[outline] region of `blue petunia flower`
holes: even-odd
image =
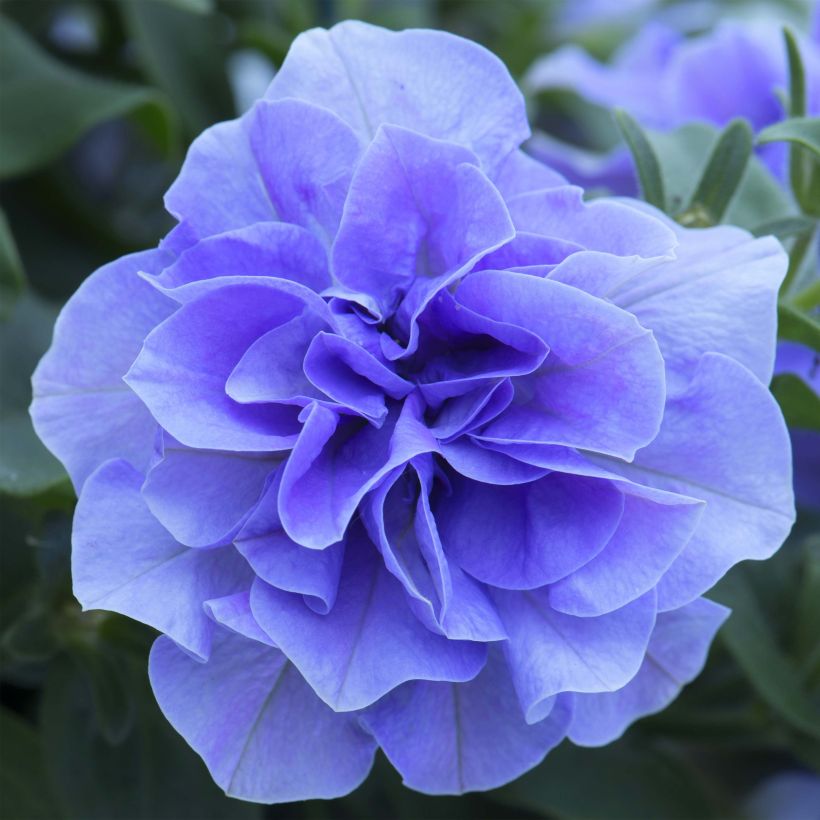
[[[117,260],[93,274],[68,303],[56,325],[53,345],[35,372],[32,414],[38,433],[68,469],[80,495],[72,536],[75,593],[84,607],[119,611],[161,631],[150,656],[150,676],[160,707],[230,795],[269,802],[344,795],[364,780],[379,746],[413,789],[435,794],[488,789],[516,778],[566,737],[580,744],[607,744],[638,717],[661,709],[697,674],[727,610],[701,597],[736,561],[771,556],[793,524],[789,438],[767,387],[774,361],[776,293],[788,263],[779,243],[732,228],[685,230],[638,202],[583,199],[581,190],[518,150],[528,131],[522,98],[500,61],[474,43],[435,31],[392,32],[353,22],[299,36],[265,96],[237,121],[216,125],[196,139],[165,203],[179,223],[158,248]]]

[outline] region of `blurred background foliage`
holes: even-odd
[[[119,255],[153,245],[172,226],[161,202],[191,140],[208,125],[241,113],[262,93],[299,31],[353,17],[395,28],[418,26],[443,28],[479,41],[496,52],[519,77],[537,57],[571,40],[603,59],[651,16],[696,34],[727,14],[767,16],[805,29],[812,0],[772,3],[634,0],[93,0],[3,0],[0,8],[0,509],[0,816],[13,820],[76,818],[491,818],[819,818],[820,746],[820,498],[803,498],[797,525],[785,547],[770,562],[738,566],[712,595],[735,610],[712,649],[705,673],[665,712],[641,721],[607,749],[581,749],[565,743],[535,770],[504,789],[456,798],[431,798],[406,790],[382,757],[361,789],[341,800],[272,807],[245,804],[222,797],[199,759],[164,721],[149,691],[145,666],[152,630],[113,614],[80,611],[70,592],[70,528],[75,495],[61,467],[37,441],[27,416],[30,373],[47,347],[58,308],[94,269]],[[800,206],[752,160],[727,197],[722,220],[756,230],[774,222],[796,261],[781,307],[781,335],[820,350],[816,244],[820,196]],[[702,125],[671,134],[647,136],[671,202],[687,203],[719,137]],[[611,115],[565,93],[528,100],[535,125],[586,147],[609,148],[621,138]],[[802,434],[819,435],[820,409],[816,395],[794,376],[780,376],[773,386],[800,443]]]

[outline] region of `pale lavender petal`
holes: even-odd
[[[277,280],[254,278],[251,282],[219,288],[185,305],[148,335],[139,356],[125,378],[149,408],[154,416],[172,436],[187,446],[227,450],[280,450],[292,446],[299,428],[296,419],[298,409],[289,407],[242,405],[232,400],[224,391],[227,378],[249,346],[264,333],[301,313],[305,306],[303,299],[279,288]],[[319,298],[304,288],[305,297]]]
[[[359,142],[353,131],[331,111],[301,101],[287,99],[276,102],[261,100],[253,107],[245,118],[249,143],[274,212],[282,221],[299,225],[331,241],[338,227],[353,168],[360,152]]]
[[[266,481],[276,469],[281,459],[246,453],[194,450],[166,440],[161,460],[148,471],[141,495],[152,513],[177,541],[192,547],[203,547],[229,541],[243,518],[253,509],[262,494]]]
[[[305,229],[298,226],[281,222],[262,222],[202,240],[188,249],[156,278],[156,282],[169,290],[168,295],[177,299],[174,289],[184,287],[196,282],[227,276],[266,276],[286,279],[300,283],[318,292],[330,284],[326,251],[321,242]],[[188,286],[186,294],[192,290]]]
[[[225,596],[213,599],[204,602],[203,606],[208,615],[216,622],[236,633],[250,639],[273,647],[274,644],[254,619],[250,606],[250,588]]]
[[[532,726],[525,722],[501,653],[490,651],[486,667],[473,681],[457,684],[418,682],[405,684],[392,692],[366,711],[362,719],[389,759],[402,775],[406,786],[428,794],[462,794],[470,791],[491,789],[513,780],[540,762],[564,737],[571,719],[571,702],[566,697],[558,698],[548,716]]]
[[[140,470],[146,467],[152,455],[157,425],[140,400],[122,380],[139,352],[145,336],[152,327],[172,313],[175,304],[148,286],[137,274],[140,270],[155,273],[174,258],[164,251],[147,251],[127,256],[101,268],[89,277],[69,301],[56,322],[52,345],[39,364],[32,378],[33,398],[31,414],[37,434],[66,467],[77,491],[92,472],[106,460],[124,457]]]
[[[75,595],[85,609],[105,609],[121,613],[154,627],[168,635],[189,652],[201,658],[208,657],[214,625],[203,608],[204,601],[248,588],[252,574],[246,563],[231,546],[208,550],[191,549],[176,542],[151,514],[140,495],[143,476],[125,462],[109,461],[96,471],[85,484],[76,509],[72,545],[72,572]]]
[[[705,500],[707,504],[695,534],[659,584],[659,607],[663,610],[681,607],[710,588],[734,563],[749,558],[762,559],[770,556],[781,544],[791,528],[794,518],[790,449],[786,427],[773,397],[754,375],[733,360],[718,354],[704,355],[686,392],[670,399],[658,439],[639,453],[632,465],[601,458],[600,464],[637,482]]]
[[[271,99],[294,97],[329,108],[349,124],[364,142],[372,139],[380,125],[391,122],[429,136],[465,145],[476,153],[486,167],[494,167],[529,135],[523,98],[503,64],[494,55],[474,43],[441,31],[411,30],[394,33],[356,21],[347,21],[327,30],[315,29],[297,36],[284,63],[266,94]],[[481,89],[481,104],[476,105],[475,89]]]
[[[160,636],[152,648],[149,665],[150,682],[164,715],[203,759],[217,784],[230,796],[261,803],[275,803],[317,798],[333,798],[349,793],[365,779],[371,767],[376,745],[372,738],[360,729],[354,716],[336,714],[318,698],[280,651],[224,631],[215,642],[210,661],[201,665],[179,651],[169,639]]]
[[[500,613],[511,639],[503,645],[517,693],[528,723],[536,723],[551,709],[553,696],[565,692],[609,692],[622,688],[636,675],[642,663],[656,619],[656,604],[654,590],[619,610],[594,618],[580,618],[556,612],[550,607],[546,590],[516,592],[499,590],[494,595]]]
[[[608,481],[554,473],[527,484],[500,486],[473,482],[456,476],[452,477],[452,493],[440,498],[435,508],[445,549],[466,571],[483,582],[506,589],[532,589],[560,580],[584,565],[602,550],[615,532],[624,509],[623,495]]]
[[[449,640],[428,630],[409,609],[401,585],[385,568],[376,548],[363,533],[350,535],[336,603],[328,614],[321,616],[306,606],[300,597],[276,589],[259,580],[254,583],[251,594],[252,611],[261,626],[294,664],[320,697],[336,711],[350,711],[366,707],[400,684],[410,680],[468,681],[479,672],[485,661],[486,647],[477,642]]]
[[[695,678],[704,666],[709,647],[717,631],[729,614],[729,610],[704,598],[698,598],[679,609],[660,613],[648,645],[645,658],[633,680],[617,691],[575,695],[573,720],[569,731],[572,742],[584,746],[601,746],[616,740],[632,722],[641,717],[661,710],[676,698],[683,686]]]

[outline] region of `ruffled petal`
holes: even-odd
[[[186,246],[198,238],[204,238],[257,223],[275,220],[276,216],[265,190],[252,152],[251,152],[242,118],[212,126],[195,139],[191,146],[178,176],[165,195],[165,208],[185,226]]]
[[[321,313],[324,308],[320,298],[305,288],[281,280],[254,278],[243,284],[227,285],[205,294],[185,305],[148,335],[139,356],[127,374],[126,380],[149,408],[152,414],[173,437],[190,447],[236,451],[275,451],[291,447],[298,431],[297,408],[269,405],[243,405],[232,400],[225,392],[226,382],[233,369],[251,344],[266,332],[300,314],[307,305]]]
[[[683,388],[692,377],[703,354],[712,352],[726,355],[748,368],[766,385],[771,380],[775,351],[777,320],[777,294],[788,267],[788,257],[779,242],[772,237],[754,239],[746,232],[729,225],[703,230],[677,228],[680,240],[675,259],[661,263],[647,272],[609,289],[607,296],[616,304],[634,314],[640,323],[652,331],[664,358],[670,390]]]
[[[321,615],[308,608],[299,597],[278,590],[257,580],[251,591],[251,606],[256,619],[271,638],[295,665],[319,696],[336,711],[350,711],[366,707],[400,684],[411,679],[461,681],[472,679],[485,664],[486,646],[477,642],[449,640],[430,631],[411,612],[400,584],[386,569],[375,547],[364,534],[355,532],[348,537],[347,550],[335,606],[328,614]]]
[[[588,562],[602,550],[616,530],[624,509],[623,495],[608,481],[565,475],[556,472],[527,484],[503,486],[474,482],[456,476],[452,478],[452,492],[438,499],[435,509],[446,551],[466,571],[485,583],[511,590],[534,589],[560,580]]]
[[[155,273],[174,259],[168,252],[148,251],[122,258],[101,268],[87,279],[65,306],[56,323],[52,345],[39,364],[32,378],[33,396],[31,415],[37,434],[66,467],[78,492],[88,476],[106,460],[123,457],[139,469],[144,469],[152,457],[157,425],[140,400],[122,380],[138,353],[145,335],[174,311],[174,304],[153,289],[137,275],[140,270]]]
[[[622,482],[618,486],[624,495],[624,512],[616,531],[602,551],[572,574],[554,584],[549,590],[549,601],[553,608],[568,614],[583,616],[598,616],[622,607],[655,587],[668,568],[685,547],[697,527],[705,505],[700,500]]]
[[[707,501],[698,529],[658,585],[660,610],[679,608],[711,588],[730,567],[742,560],[768,558],[783,543],[795,518],[788,433],[779,408],[766,388],[743,366],[721,354],[706,354],[701,360],[687,391],[669,400],[661,430],[654,442],[638,454],[633,465],[595,457],[603,466],[637,482]]]
[[[180,301],[190,301],[191,295],[202,290],[201,282],[227,276],[266,276],[292,280],[318,292],[330,284],[327,255],[322,243],[304,228],[281,222],[262,222],[202,240],[182,253],[178,260],[164,270],[155,280],[169,296]]]
[[[629,256],[636,255],[647,258],[668,256],[678,243],[674,230],[664,221],[647,212],[641,212],[625,203],[606,199],[599,199],[588,202],[583,199],[583,188],[570,186],[517,195],[507,202],[516,230],[558,238],[576,243],[587,249]]]
[[[497,441],[533,441],[548,444],[561,444],[613,454],[628,459],[655,437],[661,422],[666,394],[663,360],[651,333],[640,325],[633,316],[611,304],[560,283],[519,273],[482,271],[466,278],[461,284],[456,298],[469,308],[500,321],[525,327],[540,336],[550,347],[550,355],[535,375],[515,380],[517,394],[512,406],[481,431],[481,437]]]
[[[476,165],[476,157],[464,147],[428,138],[415,132],[391,126],[382,126],[369,146],[355,172],[331,256],[333,274],[343,286],[363,300],[364,307],[385,318],[412,287],[412,306],[406,309],[405,325],[409,327],[410,317],[455,274],[472,266],[477,260],[513,237],[513,230],[506,207],[498,191]]]
[[[490,651],[486,667],[475,679],[466,683],[444,683],[412,682],[399,687],[366,711],[362,718],[363,723],[374,736],[390,761],[402,775],[405,785],[426,794],[461,794],[471,791],[492,789],[511,781],[539,763],[564,737],[571,718],[571,703],[569,698],[558,698],[547,717],[532,726],[525,722],[500,651]]]
[[[408,469],[399,468],[371,493],[363,513],[373,541],[379,546],[387,569],[400,581],[408,596],[409,605],[425,626],[437,633],[456,640],[495,641],[506,638],[506,633],[484,588],[445,557],[430,504],[434,467],[430,456],[415,458]]]
[[[635,677],[621,689],[611,692],[575,695],[573,720],[569,731],[572,742],[584,746],[601,746],[616,740],[632,722],[641,717],[661,710],[676,698],[682,688],[699,674],[705,663],[709,647],[717,631],[729,614],[729,609],[699,597],[680,609],[659,613],[647,650],[645,659]]]
[[[546,590],[519,592],[497,590],[493,595],[510,638],[503,646],[518,696],[528,723],[535,723],[551,708],[553,696],[565,692],[609,692],[622,688],[635,676],[641,666],[656,619],[656,600],[654,590],[619,610],[594,618],[580,618],[557,612],[550,607]]]
[[[279,464],[280,459],[244,453],[194,450],[166,440],[162,458],[148,471],[141,495],[152,513],[177,541],[192,547],[204,547],[229,541],[243,519],[254,507],[262,494],[266,481]]]
[[[359,728],[354,716],[336,714],[314,694],[281,651],[224,631],[215,640],[211,657],[206,664],[197,663],[180,651],[166,638],[160,637],[152,648],[149,665],[150,682],[164,715],[206,763],[216,783],[231,797],[262,803],[275,803],[318,798],[332,798],[348,794],[366,778],[371,766],[377,744]]]
[[[282,527],[278,511],[278,498],[282,474],[280,470],[266,491],[259,504],[243,525],[234,542],[237,549],[246,559],[257,575],[269,584],[283,590],[303,595],[307,604],[316,612],[326,613],[334,606],[344,554],[344,542],[339,542],[320,550],[307,548],[296,543],[288,537]]]
[[[231,546],[210,550],[191,549],[176,542],[151,514],[140,494],[143,476],[122,460],[104,463],[86,482],[77,505],[72,542],[72,572],[75,595],[85,610],[102,608],[129,616],[162,631],[193,655],[205,659],[209,653],[214,624],[203,609],[203,601],[231,594],[249,586],[252,574],[246,563]]]
[[[207,601],[203,605],[205,610],[210,617],[219,624],[236,633],[250,639],[271,646],[275,646],[271,640],[258,624],[253,616],[250,606],[250,587],[236,593]]]
[[[424,30],[391,32],[357,21],[347,21],[328,30],[316,29],[303,33],[292,44],[287,57],[266,94],[271,99],[294,97],[320,105],[336,113],[366,142],[372,139],[380,125],[390,123],[469,147],[487,167],[494,167],[529,135],[523,98],[503,64],[493,54],[476,44],[443,32]],[[475,91],[481,88],[481,103],[476,104]]]
[[[379,429],[364,420],[341,416],[326,407],[317,404],[308,409],[303,428],[284,469],[279,499],[279,512],[284,529],[298,544],[320,549],[342,540],[348,525],[364,495],[392,470],[421,454],[438,450],[437,442],[419,420],[421,411],[418,397],[413,393],[405,402],[397,420],[398,411]]]
[[[261,100],[246,115],[245,120],[250,146],[274,212],[282,221],[299,225],[331,242],[338,227],[353,169],[360,151],[358,139],[350,127],[329,110],[294,99],[277,101]]]

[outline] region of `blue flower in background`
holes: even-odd
[[[158,628],[149,673],[160,707],[230,795],[270,803],[345,794],[363,781],[380,746],[410,787],[429,793],[458,793],[502,785],[536,764],[565,737],[584,745],[606,744],[637,718],[664,708],[699,671],[727,610],[701,597],[735,562],[772,555],[793,522],[789,441],[782,417],[767,388],[774,362],[776,294],[788,262],[778,242],[729,227],[687,231],[638,201],[584,201],[580,190],[518,150],[529,134],[522,98],[500,61],[470,41],[433,31],[389,32],[356,22],[300,35],[265,96],[240,119],[212,127],[195,141],[165,204],[178,223],[159,248],[122,258],[93,274],[63,309],[51,348],[35,372],[32,414],[38,433],[69,470],[80,496],[72,535],[75,594],[84,607],[115,610]]]
[[[674,29],[658,22],[646,24],[635,36],[620,47],[609,64],[601,64],[576,45],[567,45],[533,63],[523,82],[533,92],[560,89],[576,92],[588,101],[607,108],[622,107],[646,127],[664,132],[695,121],[722,127],[735,117],[745,117],[756,131],[785,117],[780,94],[788,90],[788,71],[782,30],[770,21],[752,22],[726,21],[704,35],[688,39]],[[596,155],[561,142],[544,134],[537,134],[529,145],[532,154],[564,173],[570,181],[585,185],[604,185],[616,193],[632,195],[637,189],[631,158],[625,147],[604,155]],[[820,24],[813,35],[800,41],[807,79],[807,110],[810,115],[820,114]],[[787,148],[780,143],[761,147],[761,158],[778,178],[784,175]]]

